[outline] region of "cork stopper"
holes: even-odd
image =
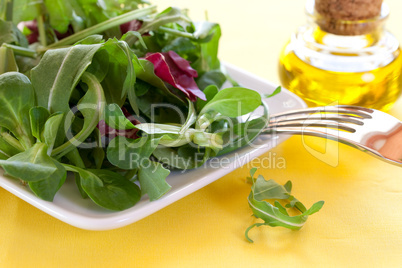
[[[376,23],[371,23],[381,15],[381,9],[383,0],[315,0],[315,10],[320,16],[318,23],[323,30],[334,34],[349,35],[359,35],[367,33],[371,31],[378,26]]]

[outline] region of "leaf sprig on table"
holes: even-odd
[[[255,227],[259,227],[265,225],[273,227],[279,226],[294,230],[298,230],[303,227],[309,216],[319,211],[324,204],[324,201],[319,201],[314,204],[308,209],[297,199],[292,194],[291,196],[292,185],[291,181],[286,182],[283,186],[272,180],[265,180],[261,174],[256,179],[254,176],[257,169],[254,168],[250,170],[250,177],[248,178],[252,184],[251,191],[248,197],[248,202],[254,216],[263,220],[264,222],[260,223],[256,223],[247,228],[245,232],[245,237],[250,242],[254,242],[250,238],[248,234],[251,229]],[[286,208],[294,208],[301,212],[301,214],[294,216],[290,216]],[[277,200],[288,202],[285,206],[284,206]],[[264,200],[273,200],[274,205]]]

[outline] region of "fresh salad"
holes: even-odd
[[[262,105],[261,95],[253,90],[244,88],[232,81],[233,87],[221,89],[224,82],[228,80],[218,58],[218,48],[221,31],[219,24],[206,21],[194,23],[184,10],[172,7],[158,13],[155,6],[144,0],[0,0],[0,165],[11,179],[18,179],[40,198],[51,201],[65,181],[68,172],[74,174],[77,187],[83,198],[89,198],[102,207],[112,210],[124,210],[135,205],[143,195],[148,195],[150,200],[157,200],[172,188],[165,180],[172,169],[186,170],[200,167],[207,159],[230,152],[248,144],[261,132],[268,120],[268,113],[240,121],[239,117],[249,114]]]

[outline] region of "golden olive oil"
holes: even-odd
[[[279,73],[282,85],[299,96],[304,99],[309,106],[324,106],[335,102],[341,104],[368,107],[383,110],[389,110],[401,94],[402,84],[401,74],[402,58],[402,54],[399,54],[392,62],[385,66],[368,71],[358,72],[340,72],[321,69],[313,66],[307,63],[296,56],[294,52],[287,53],[283,51],[280,58]]]

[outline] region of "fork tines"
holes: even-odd
[[[373,110],[367,108],[351,106],[328,106],[324,107],[318,107],[296,110],[273,115],[270,119],[270,122],[267,127],[268,129],[287,127],[315,127],[332,128],[352,132],[356,132],[352,125],[363,125],[364,121],[362,120],[372,118],[371,114]]]

